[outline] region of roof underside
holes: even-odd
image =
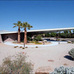
[[[42,33],[51,32],[55,32],[67,30],[73,30],[74,28],[74,27],[70,27],[72,28],[62,28],[50,29],[46,29],[34,30],[29,30],[26,32],[30,33],[28,32],[32,33],[36,33],[34,32],[38,33]],[[8,34],[15,33],[19,33],[17,31],[13,31],[11,32],[0,32],[0,34]],[[22,32],[23,32],[23,31],[22,30]]]

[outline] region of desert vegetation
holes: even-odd
[[[55,68],[53,72],[49,74],[74,74],[74,67],[68,68],[70,67],[66,67],[62,66],[58,68]]]
[[[72,49],[68,52],[70,56],[74,59],[74,48]]]
[[[13,57],[11,58],[11,57],[8,57],[3,60],[3,64],[0,66],[0,74],[30,74],[32,71],[33,67],[32,67],[32,64],[28,62],[26,62],[26,55],[22,54],[22,53],[17,54],[16,56],[14,56],[14,58]],[[13,59],[12,59],[13,58]]]
[[[19,46],[14,46],[14,48],[17,48]]]
[[[48,33],[45,34],[45,37],[55,37],[59,36],[61,38],[74,38],[74,29],[73,32],[70,30],[66,30],[58,33],[54,32]]]
[[[30,38],[32,37],[28,37],[29,44],[30,43],[39,44],[43,44],[40,42],[38,42],[43,40],[41,38],[43,37],[40,35],[35,35],[33,39]]]

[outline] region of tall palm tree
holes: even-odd
[[[20,43],[20,28],[22,25],[21,21],[16,22],[18,23],[12,23],[16,26],[13,26],[13,28],[16,27],[18,27],[18,43]]]
[[[26,22],[24,22],[23,21],[22,26],[24,29],[24,45],[27,44],[27,29],[31,30],[29,29],[33,27],[32,26]]]

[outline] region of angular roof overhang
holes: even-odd
[[[34,32],[39,33],[51,32],[55,32],[67,30],[73,30],[74,28],[74,27],[69,27],[71,28],[58,28],[50,29],[46,29],[34,30],[29,30],[26,32],[31,33],[36,33]],[[0,32],[0,34],[7,34],[18,33],[17,31],[13,31],[9,32],[10,31],[6,32]],[[23,32],[25,31],[20,31]]]

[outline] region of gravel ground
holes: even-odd
[[[70,66],[74,67],[74,61],[72,61],[72,60],[67,57],[69,57],[68,52],[70,49],[74,48],[74,44],[62,43],[54,46],[50,46],[46,47],[48,46],[42,47],[37,47],[39,48],[31,47],[24,49],[22,49],[18,47],[19,48],[14,48],[14,46],[11,46],[0,43],[0,63],[1,65],[2,61],[5,57],[14,55],[20,52],[23,52],[27,54],[27,61],[29,61],[33,63],[34,65],[34,70],[35,72],[38,68],[43,67],[50,67],[52,70],[56,67],[62,66],[62,65],[70,67]]]

